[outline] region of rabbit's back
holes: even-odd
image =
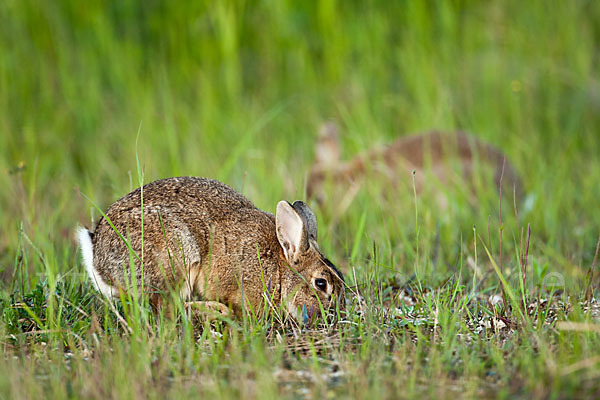
[[[142,189],[143,191],[143,207],[153,207],[158,206],[175,211],[184,209],[187,214],[191,211],[205,215],[212,220],[244,208],[256,208],[249,200],[228,186],[216,180],[196,177],[175,177],[155,181],[135,190],[118,200],[110,206],[106,213],[109,218],[113,215],[118,217],[122,213],[127,213],[134,209],[142,209]]]

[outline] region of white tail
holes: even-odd
[[[107,297],[112,297],[113,293],[113,289],[110,285],[106,284],[96,271],[93,265],[93,246],[89,230],[79,226],[77,230],[77,235],[82,254],[83,263],[92,283],[97,290]]]

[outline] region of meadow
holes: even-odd
[[[460,397],[579,398],[600,396],[600,327],[598,253],[600,230],[600,2],[582,1],[296,1],[140,2],[3,0],[0,4],[0,136],[0,398],[369,398]],[[462,129],[502,149],[522,176],[525,197],[515,206],[509,198],[500,203],[498,188],[487,188],[473,203],[459,187],[447,189],[448,207],[442,210],[433,197],[406,191],[388,197],[386,183],[375,181],[361,190],[344,214],[336,213],[336,203],[312,204],[317,215],[321,248],[346,276],[349,305],[336,321],[302,327],[280,326],[274,318],[223,319],[211,323],[155,316],[144,299],[109,303],[96,293],[84,272],[74,234],[77,224],[92,227],[107,206],[142,183],[170,176],[194,175],[218,178],[241,192],[263,210],[273,212],[278,200],[303,199],[319,126],[330,119],[339,123],[344,153],[349,156],[413,132]]]

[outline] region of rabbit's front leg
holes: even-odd
[[[185,308],[189,313],[193,320],[211,320],[215,319],[219,316],[230,316],[231,313],[229,309],[225,304],[215,301],[191,301],[185,303]]]

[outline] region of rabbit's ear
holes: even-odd
[[[316,217],[312,210],[308,206],[305,202],[301,201],[296,201],[293,203],[293,207],[298,213],[302,218],[305,224],[309,239],[316,243],[317,239],[317,222]]]
[[[276,231],[278,240],[284,251],[287,260],[291,263],[300,254],[307,250],[309,245],[307,232],[304,220],[291,204],[286,201],[280,201],[277,206],[276,211]]]
[[[339,129],[336,123],[331,121],[328,121],[321,125],[319,132],[317,141],[315,145],[315,160],[317,164],[328,166],[333,166],[340,162],[340,158]]]

